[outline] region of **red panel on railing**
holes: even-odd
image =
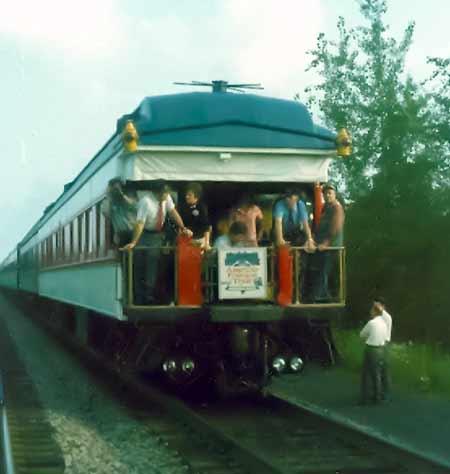
[[[178,256],[177,261],[178,269],[177,267],[178,305],[201,305],[203,301],[201,281],[201,275],[202,257],[200,247],[192,246],[190,238],[179,236],[177,244],[177,248]]]
[[[285,306],[292,303],[293,289],[293,259],[290,253],[290,246],[285,245],[278,247],[278,271],[279,289],[277,299],[278,304]]]
[[[314,186],[314,223],[313,221],[314,226],[314,230],[317,231],[321,216],[323,207],[323,200],[322,191],[320,183],[316,183]]]

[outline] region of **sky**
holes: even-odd
[[[65,183],[71,181],[114,132],[117,118],[135,109],[145,96],[189,91],[195,89],[172,85],[176,81],[206,81],[218,79],[263,84],[261,94],[289,99],[319,78],[305,70],[309,62],[307,51],[315,46],[318,33],[323,32],[330,39],[336,36],[336,23],[341,14],[350,25],[362,24],[357,0],[126,0],[81,0],[64,2],[60,0],[0,0],[0,105],[0,157],[1,167],[0,262],[38,219],[47,205],[59,196]],[[450,43],[447,28],[450,23],[450,2],[446,0],[415,2],[408,0],[388,0],[387,22],[398,39],[410,20],[416,23],[414,42],[405,67],[414,77],[420,79],[427,76],[426,56],[450,57]]]

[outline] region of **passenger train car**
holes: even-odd
[[[316,358],[332,363],[335,351],[329,334],[329,321],[345,304],[345,248],[330,248],[335,256],[332,300],[320,304],[308,301],[302,288],[307,266],[301,262],[308,257],[301,247],[275,247],[270,238],[272,204],[289,188],[296,187],[309,207],[312,226],[320,219],[321,197],[319,184],[328,180],[328,168],[339,148],[346,154],[347,142],[337,143],[336,134],[314,124],[305,106],[298,102],[226,91],[226,82],[216,81],[214,91],[172,94],[145,98],[135,111],[118,119],[116,132],[43,214],[0,267],[0,285],[33,295],[51,307],[60,309],[57,315],[61,326],[82,341],[100,351],[124,367],[157,375],[183,389],[196,386],[202,381],[211,384],[224,396],[258,390],[268,383],[272,374],[299,371],[304,362]],[[159,289],[164,296],[154,304],[141,304],[134,300],[135,267],[146,249],[139,246],[131,252],[120,252],[113,243],[111,223],[101,211],[108,183],[118,176],[130,192],[146,192],[157,179],[169,183],[175,201],[182,199],[185,183],[192,181],[202,183],[214,233],[217,217],[227,212],[242,193],[249,193],[265,213],[265,236],[261,246],[253,248],[231,248],[203,253],[183,238],[168,238],[161,252],[164,263],[159,278]]]

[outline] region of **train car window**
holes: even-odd
[[[51,237],[51,241],[52,253],[51,251],[52,259],[52,264],[54,264],[57,262],[58,256],[58,237],[57,232],[54,232]]]
[[[80,245],[81,243],[80,252],[80,256],[82,260],[85,256],[86,256],[88,251],[87,238],[87,233],[88,225],[87,220],[88,216],[87,212],[83,212],[81,215],[81,230]]]
[[[96,212],[97,218],[96,222],[97,224],[96,228],[98,256],[106,256],[106,228],[105,217],[101,211],[101,203],[96,203]]]
[[[73,239],[74,241],[74,235],[72,222],[71,221],[68,225],[69,239],[70,240],[69,251],[68,255],[69,261],[72,261],[73,257],[74,249],[74,244]]]
[[[113,236],[113,231],[112,224],[109,218],[105,217],[105,233],[106,245],[107,251],[112,250],[114,249]]]
[[[40,245],[40,251],[41,249],[40,255],[41,259],[40,261],[40,265],[43,267],[45,267],[46,263],[45,245],[45,241],[41,241],[39,245]]]
[[[77,218],[77,222],[78,242],[77,252],[78,256],[78,260],[82,260],[83,244],[83,214],[80,214]]]
[[[84,222],[85,226],[83,238],[84,238],[84,252],[85,256],[89,256],[92,250],[92,246],[90,240],[91,216],[90,209],[89,209],[85,211],[84,216]]]
[[[60,262],[64,261],[65,245],[65,237],[64,228],[60,227],[57,232],[59,238],[58,259]]]
[[[58,255],[57,248],[57,243],[58,245],[57,238],[57,234],[53,232],[51,241],[52,249],[52,263],[55,264],[57,260]]]
[[[97,223],[96,225],[97,217],[95,205],[88,210],[89,220],[89,254],[94,258],[97,253],[98,248],[97,245]]]
[[[52,235],[51,235],[46,239],[47,249],[47,264],[49,267],[52,263],[52,253],[53,255],[52,248]]]
[[[49,266],[50,264],[50,247],[49,238],[46,238],[45,240],[45,244],[46,262],[46,266]]]
[[[65,261],[69,261],[71,257],[71,226],[70,224],[66,224],[63,229],[64,252],[64,259]]]
[[[58,259],[60,262],[63,261],[64,257],[65,239],[63,228],[62,226],[59,230],[58,228],[58,238],[59,243],[58,252]]]
[[[76,218],[71,222],[72,228],[72,239],[73,237],[72,246],[72,258],[74,262],[78,259],[79,251],[79,245],[78,224],[78,218]]]

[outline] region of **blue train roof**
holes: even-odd
[[[169,95],[164,95],[145,98],[134,112],[123,116],[117,123],[117,131],[121,132],[127,119],[132,119],[140,137],[139,144],[146,145],[201,146],[276,148],[335,149],[335,134],[328,130],[313,123],[311,116],[305,106],[299,102],[272,98],[251,94],[240,94],[225,92],[195,92]]]

